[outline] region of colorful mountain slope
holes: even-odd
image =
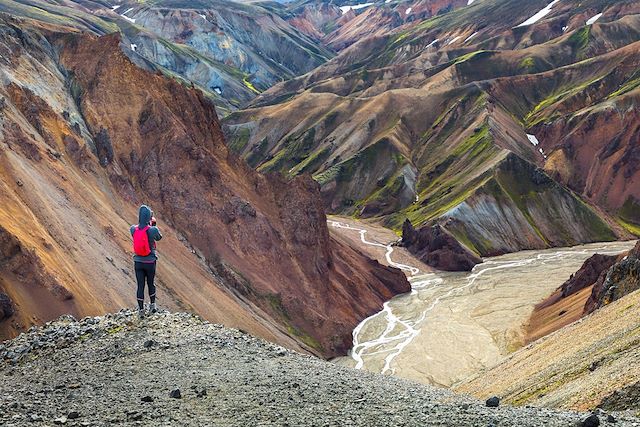
[[[261,171],[279,171],[291,177],[308,171],[319,182],[330,212],[376,218],[398,230],[407,216],[416,225],[438,222],[480,255],[487,255],[522,249],[573,244],[624,237],[637,230],[637,201],[640,197],[636,108],[640,98],[634,84],[639,63],[640,7],[636,2],[558,2],[544,18],[530,25],[518,26],[545,6],[545,1],[526,3],[507,0],[485,0],[386,35],[363,39],[311,73],[277,85],[255,99],[251,108],[231,114],[223,121],[231,147]],[[604,13],[595,23],[587,25],[586,21],[598,13]]]
[[[128,224],[136,220],[136,206],[143,201],[153,206],[166,237],[161,243],[158,278],[161,305],[192,310],[206,318],[234,325],[283,344],[327,357],[345,353],[351,344],[351,332],[361,319],[378,311],[385,300],[410,288],[402,272],[382,266],[330,237],[316,183],[304,176],[287,183],[279,177],[258,174],[226,149],[213,104],[198,91],[165,76],[141,69],[126,56],[120,35],[97,36],[70,33],[63,28],[35,28],[23,20],[3,17],[0,23],[0,64],[5,80],[0,90],[3,128],[0,147],[2,205],[0,209],[0,286],[5,307],[7,298],[16,313],[0,325],[4,337],[67,312],[80,316],[97,314],[133,304],[133,283]]]

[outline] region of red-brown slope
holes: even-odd
[[[340,247],[334,252],[334,243],[330,240],[316,184],[307,176],[288,184],[256,174],[241,161],[231,158],[227,151],[213,105],[203,99],[199,91],[186,89],[175,81],[152,75],[136,67],[120,50],[118,37],[69,36],[60,40],[62,64],[73,74],[75,83],[83,89],[81,107],[85,120],[94,134],[105,127],[113,146],[112,182],[121,183],[120,191],[126,194],[139,188],[209,260],[215,260],[242,276],[240,293],[285,324],[289,331],[326,356],[342,355],[350,346],[351,331],[360,320],[380,307],[381,303],[396,293],[409,291],[409,287],[403,275]],[[118,175],[120,167],[128,173]],[[333,260],[351,260],[349,264]]]
[[[186,88],[172,80],[139,69],[121,52],[117,36],[96,37],[84,35],[54,34],[47,36],[59,53],[60,66],[67,75],[68,88],[48,88],[53,91],[63,89],[76,99],[77,111],[59,111],[59,104],[48,108],[41,97],[22,88],[14,90],[10,98],[13,113],[25,126],[15,131],[26,141],[6,155],[15,159],[13,167],[22,166],[36,170],[44,182],[31,182],[36,201],[26,200],[12,184],[13,176],[3,176],[2,183],[27,221],[14,221],[14,213],[3,206],[2,223],[27,248],[39,246],[36,241],[46,235],[55,242],[52,257],[41,248],[36,249],[45,269],[56,272],[60,283],[71,293],[78,315],[107,311],[126,304],[128,289],[109,290],[113,270],[129,269],[127,225],[123,218],[134,219],[136,203],[148,201],[159,215],[168,237],[161,245],[160,284],[174,304],[182,304],[208,318],[231,323],[290,346],[296,346],[287,334],[308,350],[327,356],[342,354],[350,347],[351,331],[361,319],[379,309],[383,301],[410,288],[401,272],[385,267],[330,239],[316,184],[304,177],[287,184],[278,178],[261,176],[227,153],[213,106],[196,90]],[[46,199],[47,180],[56,173],[40,173],[45,164],[64,178],[67,200],[59,203]],[[66,210],[82,223],[56,224],[63,221]],[[16,282],[0,284],[9,295],[18,287]],[[74,245],[74,226],[81,228],[81,245]],[[118,282],[127,282],[130,290],[132,279],[121,270]],[[55,166],[50,166],[46,146],[55,152]],[[50,206],[56,210],[50,222],[43,213]],[[14,51],[38,49],[27,43]],[[75,258],[76,246],[88,251]],[[93,266],[93,281],[89,280],[88,263]],[[29,58],[47,56],[39,50]],[[30,313],[21,307],[23,321]],[[21,77],[33,78],[25,68]],[[43,95],[52,104],[59,100]],[[184,250],[193,247],[194,255]]]

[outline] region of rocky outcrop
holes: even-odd
[[[640,289],[640,240],[633,249],[619,261],[606,271],[606,275],[603,275],[603,280],[599,280],[595,285],[591,294],[585,306],[585,314],[590,313],[627,295]]]
[[[9,296],[3,293],[0,293],[0,321],[4,320],[12,316],[15,311],[13,303],[9,297]]]
[[[422,227],[416,230],[408,219],[403,225],[402,234],[402,245],[428,265],[440,270],[449,271],[471,271],[474,266],[482,262],[480,258],[463,246],[452,236],[439,225],[429,226]]]
[[[616,261],[617,257],[608,255],[596,254],[586,260],[580,269],[574,274],[564,283],[560,287],[561,297],[565,298],[583,289],[593,285],[599,280],[600,276],[608,270]]]

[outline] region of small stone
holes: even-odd
[[[617,419],[611,414],[610,413],[607,417],[607,422],[612,423],[617,423]]]
[[[148,340],[144,342],[144,348],[151,348],[155,343],[155,341],[153,340]]]
[[[76,419],[80,417],[80,415],[78,411],[72,411],[68,413],[67,418],[70,419]]]
[[[582,427],[597,427],[600,425],[600,421],[597,415],[593,414],[592,414],[585,418],[582,422]]]
[[[170,392],[170,398],[181,399],[181,393],[180,389],[175,389]]]
[[[207,396],[207,390],[205,389],[203,389],[197,392],[197,397],[201,397],[200,398]]]
[[[145,396],[141,398],[142,403],[143,402],[145,402],[149,403],[154,401],[153,397],[151,396]]]
[[[142,420],[143,416],[143,414],[139,412],[132,412],[134,413],[130,413],[128,416],[129,419],[134,421],[138,421]]]
[[[33,422],[41,421],[42,419],[42,417],[36,414],[30,414],[29,416],[29,420]]]
[[[494,408],[499,406],[500,402],[500,399],[496,396],[494,396],[486,400],[486,406]]]
[[[63,417],[65,416],[54,419],[54,424],[58,425],[62,425],[67,423],[67,417]]]

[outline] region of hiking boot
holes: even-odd
[[[143,319],[145,316],[145,314],[144,309],[139,309],[138,311],[138,315],[139,319]]]
[[[150,313],[155,313],[157,312],[157,308],[156,303],[151,303],[149,307]]]

